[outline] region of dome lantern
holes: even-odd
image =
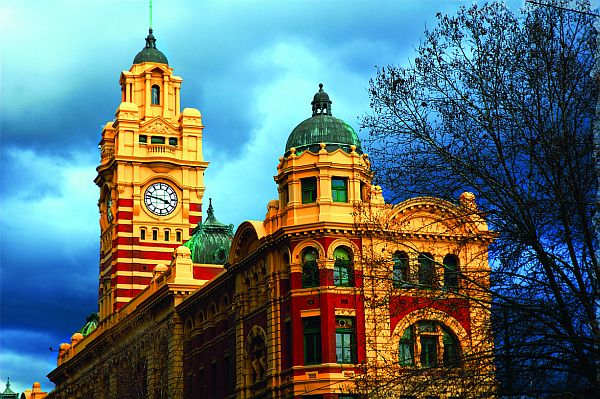
[[[161,51],[156,48],[156,39],[153,33],[153,29],[149,28],[149,33],[145,40],[146,42],[145,47],[136,55],[134,59],[133,64],[138,64],[146,62],[150,62],[166,64],[168,65],[168,61],[165,55]]]
[[[312,113],[313,117],[319,115],[331,115],[331,105],[332,103],[327,93],[323,91],[323,84],[319,82],[319,91],[315,94],[311,103],[312,107]]]

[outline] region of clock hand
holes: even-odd
[[[169,204],[169,201],[166,200],[162,198],[150,195],[149,197],[152,198],[159,200],[165,203],[165,204]]]

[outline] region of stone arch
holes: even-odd
[[[327,260],[333,260],[333,254],[336,248],[342,246],[347,247],[351,252],[354,263],[358,258],[358,254],[361,252],[358,246],[348,238],[338,238],[333,241],[328,247],[327,252]]]
[[[444,312],[437,309],[429,308],[421,308],[411,312],[402,318],[396,325],[391,335],[390,344],[394,349],[399,342],[402,335],[406,328],[421,320],[427,320],[436,321],[449,328],[457,337],[462,348],[464,349],[469,347],[469,335],[465,328],[461,324],[458,320]]]
[[[460,231],[471,234],[477,233],[480,230],[487,230],[487,224],[481,222],[479,216],[467,213],[458,206],[448,201],[439,198],[423,196],[409,199],[395,205],[389,215],[390,221],[400,225],[408,222],[413,219],[425,218],[430,219],[432,223],[438,224],[445,227],[449,231]]]
[[[262,222],[254,221],[245,221],[237,229],[233,238],[228,258],[228,263],[233,264],[247,257],[252,251],[258,247],[260,241],[265,235],[265,231]]]
[[[301,259],[300,255],[306,248],[311,247],[315,248],[319,255],[319,261],[325,260],[326,252],[324,248],[318,241],[311,239],[307,239],[296,245],[292,253],[292,256],[290,260],[291,264],[295,264],[297,265],[301,263]],[[316,263],[321,263],[320,261]]]

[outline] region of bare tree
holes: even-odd
[[[381,67],[370,83],[371,113],[364,117],[363,126],[368,132],[368,148],[378,183],[385,187],[385,195],[394,202],[415,196],[432,196],[454,201],[462,191],[475,192],[479,206],[471,211],[485,218],[497,236],[490,247],[491,287],[480,286],[492,299],[496,373],[502,395],[529,395],[537,397],[559,393],[581,397],[600,391],[599,346],[598,238],[593,226],[597,180],[594,158],[593,124],[598,93],[598,80],[592,76],[597,45],[589,1],[546,0],[553,8],[529,4],[517,16],[500,2],[460,9],[456,16],[438,15],[437,27],[425,32],[425,38],[410,65]],[[584,13],[566,10],[571,7]]]

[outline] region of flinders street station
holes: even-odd
[[[203,154],[204,129],[201,110],[181,106],[181,78],[160,49],[151,28],[142,49],[133,59],[132,66],[120,73],[121,101],[99,135],[100,160],[94,182],[99,190],[100,251],[98,261],[98,306],[68,342],[60,343],[56,366],[47,376],[56,386],[47,399],[222,398],[287,398],[336,399],[365,398],[442,399],[466,398],[475,391],[494,392],[493,370],[484,371],[473,353],[492,352],[488,292],[478,288],[489,286],[488,246],[494,237],[477,211],[476,196],[466,191],[452,202],[430,197],[415,197],[394,205],[384,202],[382,188],[372,183],[371,161],[354,129],[335,115],[334,82],[315,83],[315,93],[290,93],[306,99],[306,120],[289,122],[289,131],[272,145],[280,147],[280,158],[271,160],[278,197],[258,206],[265,210],[264,220],[247,220],[234,229],[219,212],[219,204],[205,197],[204,173],[210,166]],[[243,194],[229,201],[244,201]]]

